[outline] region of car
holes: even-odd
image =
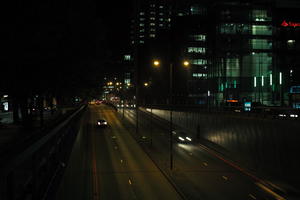
[[[100,119],[98,120],[97,121],[97,126],[100,127],[104,127],[108,126],[108,124],[106,120],[104,119]]]
[[[192,137],[190,136],[185,132],[180,130],[176,130],[172,131],[173,135],[178,143],[191,143],[192,141]]]

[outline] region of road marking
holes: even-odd
[[[224,176],[222,176],[223,179],[227,181],[228,179],[228,177]]]
[[[132,184],[131,180],[129,179],[128,181],[130,185]]]
[[[209,165],[205,162],[203,162],[204,167],[205,166],[207,166]]]
[[[255,184],[262,189],[267,192],[278,200],[285,200],[285,198],[279,195],[267,187],[262,184],[258,182]]]
[[[98,178],[97,165],[95,149],[95,145],[93,141],[92,146],[92,172],[93,188],[93,200],[99,200],[99,187]]]
[[[254,195],[250,194],[249,195],[252,199],[256,200],[256,197]]]

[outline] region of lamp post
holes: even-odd
[[[173,132],[172,134],[173,128],[173,64],[174,63],[170,62],[169,69],[169,77],[170,81],[169,86],[169,100],[170,118],[169,131],[170,149],[170,170],[173,170]],[[160,62],[158,60],[154,60],[153,63],[153,64],[155,67],[159,67],[160,66]],[[184,67],[188,67],[190,63],[188,63],[190,62],[185,60],[182,64]]]

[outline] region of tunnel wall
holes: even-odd
[[[275,119],[263,118],[263,116],[248,116],[243,113],[236,113],[228,114],[224,113],[194,112],[187,112],[173,111],[173,123],[186,130],[196,138],[197,137],[207,145],[232,159],[252,171],[267,177],[274,177],[299,185],[297,180],[300,175],[299,171],[300,163],[297,152],[300,152],[300,128],[300,120]],[[153,109],[154,114],[169,121],[170,118],[169,111],[165,110]]]

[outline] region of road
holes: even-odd
[[[82,121],[78,135],[76,140],[60,186],[56,198],[58,200],[64,200],[69,199],[76,200],[93,199],[91,200],[105,199],[109,200],[116,199],[175,199],[181,199],[181,197],[156,166],[131,135],[129,131],[122,122],[122,118],[112,109],[103,105],[90,105]],[[101,118],[107,119],[110,127],[102,128],[96,127],[96,121]]]
[[[134,136],[140,141],[144,140],[143,144],[144,148],[155,162],[170,176],[173,181],[183,193],[186,199],[217,200],[242,200],[254,200],[279,199],[277,195],[261,185],[256,177],[252,177],[246,174],[248,172],[235,166],[231,166],[232,162],[223,159],[212,151],[206,149],[199,143],[195,142],[191,144],[180,144],[175,141],[173,146],[174,168],[171,172],[169,169],[169,134],[168,123],[160,120],[153,119],[150,115],[141,113],[139,116],[139,129],[138,134]],[[134,110],[126,110],[124,117],[133,127],[136,119]],[[122,109],[119,114],[122,116]]]

